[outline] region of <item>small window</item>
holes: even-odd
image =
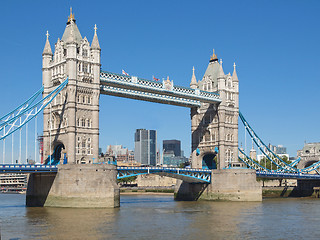
[[[86,57],[88,56],[88,52],[87,49],[83,49],[83,56]]]

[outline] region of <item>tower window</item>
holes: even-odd
[[[84,127],[85,127],[85,119],[82,119],[81,122],[81,126]]]
[[[88,56],[88,52],[87,49],[83,49],[83,56],[87,57]]]

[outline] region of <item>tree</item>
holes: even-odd
[[[119,182],[117,183],[127,184],[129,182],[130,183],[136,180],[137,178],[137,176],[131,176],[129,177],[123,178],[116,180]]]

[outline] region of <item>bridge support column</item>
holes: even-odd
[[[58,173],[56,174],[34,173],[29,176],[28,186],[26,200],[26,205],[29,206],[67,207],[82,208],[111,208],[120,206],[120,193],[116,181],[117,171],[116,166],[103,164],[85,164],[81,165],[77,164],[67,164],[58,166]]]
[[[224,169],[220,170],[216,169],[212,171],[211,180],[212,178],[211,184],[204,184],[196,183],[198,184],[188,183],[180,181],[177,185],[175,193],[175,199],[188,201],[193,200],[227,201],[262,201],[262,188],[256,180],[256,175],[255,170],[247,169]]]

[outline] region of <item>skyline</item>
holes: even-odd
[[[202,78],[214,47],[219,59],[222,58],[224,73],[233,72],[233,62],[236,62],[240,88],[240,110],[264,142],[287,147],[289,154],[295,156],[297,150],[302,149],[304,142],[319,142],[319,130],[317,130],[317,120],[320,114],[317,110],[317,103],[320,99],[318,92],[319,87],[318,54],[320,49],[317,43],[320,36],[315,30],[319,23],[317,13],[320,8],[320,3],[311,0],[308,5],[294,0],[290,5],[275,1],[264,3],[247,1],[243,4],[232,0],[225,3],[205,1],[198,5],[185,0],[183,8],[177,3],[166,1],[159,3],[140,1],[141,5],[130,2],[120,1],[116,3],[100,2],[100,8],[93,7],[98,1],[92,1],[92,6],[87,6],[84,1],[71,1],[67,4],[60,2],[43,4],[39,1],[28,3],[21,1],[18,9],[14,3],[8,2],[3,3],[4,14],[0,16],[1,22],[1,31],[4,37],[0,39],[0,49],[3,57],[0,63],[2,88],[0,97],[1,101],[7,103],[1,105],[0,111],[3,115],[25,100],[41,86],[41,55],[48,30],[52,50],[57,39],[62,37],[71,4],[81,34],[92,41],[94,23],[98,28],[97,32],[102,52],[102,70],[120,73],[123,68],[129,74],[152,80],[152,76],[162,79],[168,76],[178,85],[189,86],[193,67],[198,81]],[[121,144],[133,149],[133,133],[137,128],[157,129],[159,142],[165,139],[180,139],[186,156],[190,154],[191,133],[189,109],[108,96],[100,96],[100,147],[104,148],[108,145]],[[239,122],[239,145],[244,144],[243,135]],[[47,8],[54,12],[48,17]],[[5,24],[9,18],[11,24]],[[13,14],[20,17],[12,18]]]

